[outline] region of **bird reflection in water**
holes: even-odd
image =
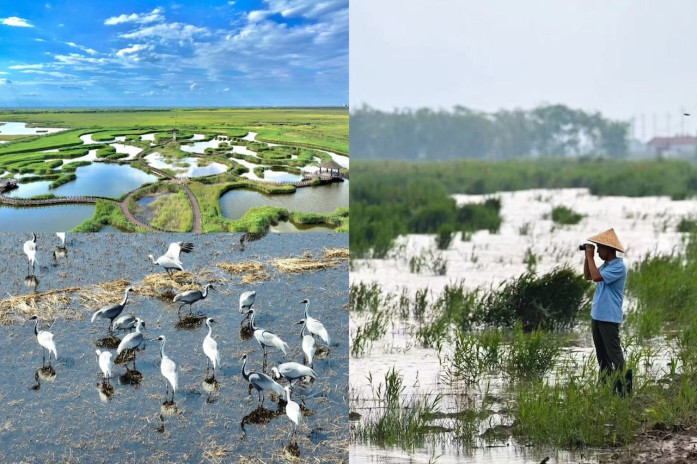
[[[38,278],[34,275],[33,274],[25,277],[24,281],[24,285],[28,288],[34,291],[36,291],[38,287],[39,283],[39,282]]]

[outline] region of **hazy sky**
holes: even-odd
[[[695,57],[697,2],[673,0],[663,2],[630,0],[492,0],[350,0],[350,103],[354,109],[364,103],[383,110],[425,107],[450,109],[457,104],[484,111],[534,107],[541,103],[562,103],[575,108],[600,111],[609,117],[625,119],[636,117],[636,133],[641,136],[641,115],[644,114],[646,136],[653,134],[654,116],[659,134],[666,131],[669,112],[671,132],[680,131],[682,122],[693,135],[697,130],[697,114],[688,118],[681,117],[680,108],[697,113],[697,62]]]
[[[0,3],[0,107],[39,106],[255,106],[342,105],[348,103],[348,0],[179,0],[162,2],[158,0],[47,0],[40,2],[15,0]]]

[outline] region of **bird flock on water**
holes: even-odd
[[[262,371],[252,371],[246,367],[251,358],[245,353],[240,360],[242,377],[249,383],[249,388],[257,391],[258,407],[262,407],[267,393],[274,392],[285,405],[286,416],[292,421],[292,431],[294,436],[302,418],[301,406],[291,399],[292,390],[297,383],[305,381],[314,382],[318,377],[313,364],[317,345],[320,341],[329,347],[331,342],[327,330],[321,322],[308,314],[309,302],[306,298],[299,303],[304,305],[304,317],[295,324],[302,325],[300,333],[303,364],[293,361],[281,363],[267,371],[267,358],[270,350],[278,350],[286,357],[290,345],[268,329],[258,327],[255,320],[256,310],[252,308],[256,300],[257,291],[246,291],[239,296],[239,313],[244,316],[241,323],[251,333],[262,350],[263,358]],[[120,302],[108,305],[94,311],[90,321],[94,323],[101,319],[109,321],[108,331],[111,336],[117,331],[129,331],[120,341],[114,353],[105,349],[95,349],[96,362],[101,373],[103,387],[111,389],[110,380],[114,374],[114,364],[121,355],[127,355],[125,365],[127,373],[136,372],[136,352],[149,340],[160,341],[160,371],[166,382],[165,405],[175,405],[175,395],[179,385],[179,370],[175,361],[165,353],[167,338],[163,335],[147,340],[145,336],[146,322],[140,317],[122,314],[134,289],[128,285]],[[205,322],[208,331],[202,341],[202,347],[206,360],[205,382],[217,383],[216,374],[221,368],[221,353],[213,334],[213,324],[218,323],[213,317],[206,317]],[[171,278],[176,271],[184,271],[180,253],[192,253],[195,244],[187,242],[175,242],[170,244],[166,253],[157,259],[151,254],[147,259],[155,265],[162,266]],[[35,314],[30,320],[35,321],[34,332],[37,342],[42,347],[42,366],[45,366],[47,354],[50,368],[51,357],[57,361],[58,355],[53,333],[47,330],[41,330],[39,316]],[[206,299],[210,290],[216,290],[209,282],[200,290],[188,290],[175,295],[172,302],[179,303],[178,315],[184,306],[188,306],[191,314],[193,304]],[[32,232],[32,238],[24,243],[23,250],[33,271],[36,261],[37,235]],[[57,233],[62,243],[55,248],[65,251],[65,233]],[[132,371],[127,365],[132,361],[133,367]],[[280,381],[285,381],[287,385],[281,386]]]

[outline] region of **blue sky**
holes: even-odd
[[[348,0],[295,0],[179,1],[171,3],[156,3],[148,1],[89,1],[79,0],[28,2],[18,0],[0,5],[0,107],[151,106],[307,106],[348,104],[348,75],[349,21]]]

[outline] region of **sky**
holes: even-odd
[[[634,133],[641,138],[683,131],[697,134],[697,61],[694,57],[694,45],[697,41],[697,1],[604,0],[350,0],[350,104],[353,111],[364,104],[383,110],[428,108],[449,110],[457,105],[488,112],[516,108],[529,109],[545,103],[560,104],[589,111],[598,111],[613,119],[634,120]],[[696,114],[684,117],[683,111]]]
[[[42,2],[17,0],[0,2],[0,108],[26,107],[197,106],[339,106],[348,104],[349,0],[221,0],[160,2],[123,0],[118,1],[49,0]]]

